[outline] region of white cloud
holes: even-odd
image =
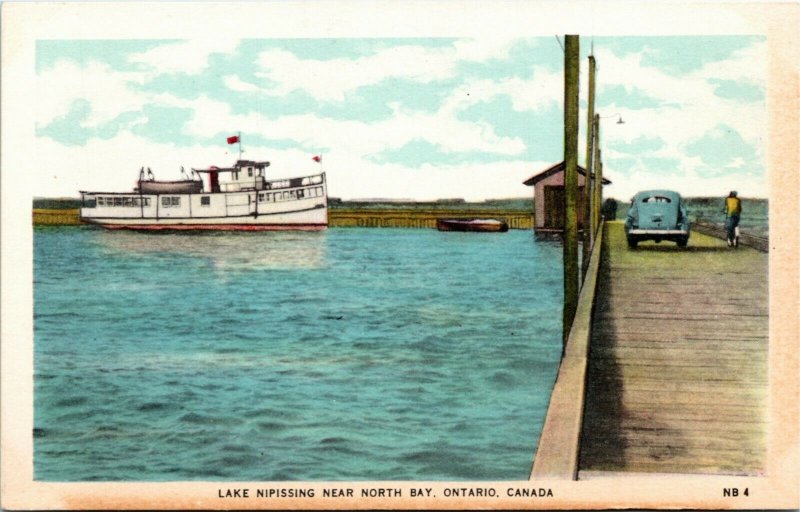
[[[531,111],[536,112],[551,106],[560,104],[563,100],[563,76],[561,72],[552,72],[540,67],[534,67],[532,79],[523,79],[514,77],[495,80],[483,79],[467,82],[455,88],[448,98],[444,100],[441,110],[451,114],[455,114],[481,102],[488,102],[499,96],[508,96],[511,100],[513,109],[517,111]]]
[[[66,115],[75,100],[84,99],[91,103],[91,111],[85,123],[88,126],[98,125],[113,119],[122,112],[140,110],[149,99],[147,95],[136,91],[130,87],[131,83],[141,84],[144,79],[143,73],[115,71],[107,65],[92,61],[83,66],[64,60],[56,63],[53,67],[41,72],[37,78],[36,124],[41,127],[45,126],[56,118]]]
[[[266,88],[270,93],[280,95],[302,89],[321,101],[342,101],[347,93],[359,87],[378,83],[386,78],[397,77],[406,77],[425,82],[447,77],[452,65],[452,53],[441,50],[433,52],[419,47],[398,47],[385,50],[375,55],[353,59],[342,58],[327,60],[317,60],[301,59],[290,52],[276,49],[262,53],[257,62],[262,70],[255,75],[276,83]]]
[[[302,59],[289,51],[274,49],[262,53],[257,61],[261,71],[256,75],[276,83],[266,88],[271,94],[285,94],[297,90],[303,90],[322,101],[342,101],[347,93],[363,86],[376,84],[387,78],[405,78],[424,83],[440,80],[453,76],[457,63],[465,61],[480,62],[493,58],[505,58],[516,40],[495,37],[489,38],[458,40],[452,46],[430,47],[407,45],[387,48],[374,54],[353,59],[341,58],[324,60]]]
[[[209,55],[217,53],[229,54],[235,51],[239,43],[239,39],[227,39],[216,34],[203,38],[163,44],[143,52],[131,55],[129,59],[132,63],[138,63],[143,64],[160,73],[180,73],[195,74],[200,72],[208,66]]]
[[[674,158],[679,162],[675,174],[668,177],[674,188],[691,195],[717,193],[730,185],[722,186],[722,179],[698,174],[704,168],[701,160],[687,156],[687,146],[722,125],[733,127],[747,143],[755,147],[757,154],[763,154],[767,120],[764,102],[745,103],[715,96],[715,85],[707,81],[713,78],[745,81],[757,85],[763,84],[765,74],[764,63],[766,59],[764,43],[755,44],[737,52],[724,61],[708,63],[697,70],[680,76],[673,75],[655,67],[642,65],[647,53],[631,54],[621,57],[601,47],[595,49],[599,69],[597,77],[598,85],[620,85],[628,88],[635,87],[644,94],[666,104],[655,108],[631,109],[621,105],[611,105],[599,113],[605,115],[619,112],[625,121],[623,125],[616,124],[613,119],[602,120],[601,137],[604,147],[613,142],[630,143],[641,136],[664,140],[664,147],[648,152],[647,157]],[[663,177],[644,167],[639,159],[633,170],[637,179],[624,184],[625,194],[636,192],[634,187],[650,188]],[[753,178],[734,173],[727,177],[728,182],[739,179],[757,194],[766,195],[766,179]],[[581,122],[585,117],[585,110],[581,115]]]
[[[185,128],[200,139],[224,131],[243,131],[247,157],[274,161],[273,173],[315,172],[307,152],[329,147],[324,163],[331,179],[331,194],[346,197],[464,197],[469,199],[528,195],[530,190],[519,182],[552,162],[505,162],[451,166],[425,165],[415,170],[396,164],[376,164],[370,157],[383,151],[399,148],[420,138],[448,152],[484,152],[507,156],[522,155],[526,147],[520,138],[498,135],[489,123],[460,121],[458,114],[473,105],[507,94],[515,110],[531,112],[531,123],[535,123],[535,113],[562,102],[563,74],[536,67],[531,78],[476,79],[457,86],[435,112],[408,111],[392,103],[393,116],[376,122],[323,118],[312,112],[269,119],[257,113],[233,114],[229,104],[203,96],[185,100],[168,93],[144,93],[133,88],[160,72],[202,72],[212,52],[235,50],[236,42],[194,41],[166,45],[136,55],[132,60],[152,66],[146,70],[119,72],[97,62],[81,66],[64,60],[38,74],[36,123],[41,127],[66,113],[75,99],[84,98],[92,104],[87,126],[99,126],[125,111],[141,111],[146,104],[156,104],[192,109],[193,117]],[[604,108],[602,115],[620,112],[627,123],[618,126],[613,119],[604,119],[601,134],[607,163],[620,153],[609,148],[612,142],[630,143],[641,136],[664,140],[663,147],[638,157],[631,178],[615,181],[608,194],[624,198],[638,189],[665,185],[687,194],[718,193],[720,188],[735,188],[756,195],[766,195],[766,178],[731,173],[720,179],[703,176],[703,162],[686,154],[687,145],[721,124],[732,127],[762,154],[766,127],[764,102],[746,104],[716,96],[709,78],[735,80],[763,86],[766,49],[762,42],[734,53],[726,62],[713,62],[683,76],[674,76],[660,69],[643,65],[644,54],[631,54],[621,57],[601,47],[594,48],[598,64],[598,84],[633,87],[669,105],[636,110],[619,104]],[[404,77],[423,82],[454,76],[459,60],[479,61],[506,56],[515,41],[501,38],[494,40],[460,40],[448,47],[402,46],[355,59],[303,60],[286,51],[270,50],[259,57],[265,67],[263,83],[247,83],[235,75],[224,76],[226,86],[239,92],[266,90],[282,95],[301,88],[321,100],[340,100],[357,87],[379,82],[388,76]],[[41,195],[73,195],[75,190],[90,188],[129,189],[139,165],[178,172],[179,165],[201,167],[236,158],[218,147],[178,148],[122,133],[110,141],[92,140],[86,147],[65,147],[45,138],[37,140],[36,166],[40,169],[60,169],[54,177],[45,172]],[[271,139],[296,140],[304,149],[274,150],[249,145],[247,136],[256,134]],[[644,167],[642,156],[677,159],[675,174],[665,178]],[[740,158],[727,166],[731,170],[746,171]],[[108,161],[126,163],[130,168],[108,168]],[[586,95],[584,63],[581,97]],[[614,168],[607,164],[606,173],[614,180]],[[586,112],[581,112],[580,121],[584,129]],[[583,151],[585,132],[578,145]]]
[[[242,81],[238,76],[232,75],[228,75],[223,78],[223,82],[225,86],[234,91],[239,92],[260,92],[264,90],[260,87],[251,83]]]

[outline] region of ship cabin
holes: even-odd
[[[260,162],[247,160],[238,160],[234,166],[230,168],[221,168],[213,166],[208,169],[193,169],[196,173],[208,175],[208,186],[206,190],[212,193],[225,192],[233,192],[259,190],[264,190],[266,188],[265,170],[271,163],[267,161]],[[220,173],[227,174],[227,179],[220,183]]]

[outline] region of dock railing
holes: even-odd
[[[697,220],[691,224],[692,230],[696,231],[700,233],[721,239],[726,239],[726,233],[724,228],[703,220]],[[749,233],[741,232],[739,239],[740,245],[748,246],[762,252],[769,252],[769,238],[755,235]]]
[[[604,236],[605,223],[601,222],[593,248],[588,267],[579,296],[577,308],[554,385],[533,463],[530,479],[577,479],[580,445],[584,406],[588,354],[591,336],[591,328]]]

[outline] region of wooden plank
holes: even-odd
[[[593,324],[580,459],[579,479],[583,471],[632,472],[738,474],[761,474],[765,464],[768,350],[767,256],[750,249],[729,250],[722,241],[694,234],[686,251],[668,245],[642,244],[638,250],[627,250],[621,223],[608,223],[606,240],[608,248],[603,265]]]

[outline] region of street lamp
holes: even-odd
[[[617,120],[616,124],[625,124],[625,121],[622,119],[621,114],[617,113],[606,116],[598,116],[599,119],[618,117],[618,122]]]

